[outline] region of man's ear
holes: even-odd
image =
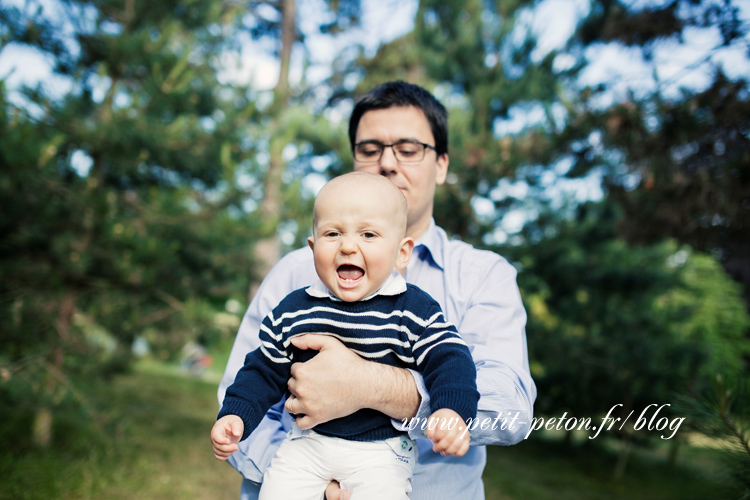
[[[396,270],[403,275],[405,274],[407,266],[410,260],[411,255],[415,245],[414,239],[410,237],[406,237],[399,243],[399,249],[397,258],[395,266]]]
[[[310,248],[314,251],[314,238],[312,237],[308,237],[307,241]]]
[[[442,185],[446,181],[448,169],[449,161],[449,157],[447,153],[446,153],[437,157],[436,172],[436,185]]]

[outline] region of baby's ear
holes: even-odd
[[[313,237],[308,237],[307,241],[310,248],[314,251],[314,241]]]
[[[399,243],[399,249],[397,258],[395,266],[397,271],[403,275],[405,274],[406,268],[410,260],[411,255],[414,248],[415,244],[414,240],[410,237],[406,237]]]

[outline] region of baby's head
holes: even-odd
[[[313,217],[313,236],[307,239],[313,252],[316,272],[328,289],[339,299],[349,302],[360,300],[369,296],[383,285],[394,269],[405,270],[414,246],[414,241],[406,236],[407,211],[405,198],[399,189],[384,177],[369,173],[353,172],[335,178],[327,183],[320,191],[315,201]]]

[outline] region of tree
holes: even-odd
[[[740,18],[740,9],[731,0],[705,0],[700,2],[674,1],[662,7],[630,8],[618,1],[596,2],[571,42],[571,51],[584,57],[584,47],[608,45],[623,46],[640,49],[645,62],[654,64],[653,53],[664,43],[686,40],[690,29],[716,34],[717,46],[708,49],[706,57],[683,71],[682,75],[713,65],[711,82],[702,90],[684,88],[677,92],[670,92],[675,80],[657,80],[655,90],[630,89],[608,106],[598,105],[602,97],[612,93],[617,82],[606,82],[585,89],[569,101],[570,116],[564,131],[557,139],[557,154],[570,156],[574,161],[567,175],[573,177],[584,175],[594,169],[603,170],[605,187],[610,197],[624,207],[626,216],[619,227],[620,234],[635,243],[650,243],[665,238],[674,238],[699,250],[717,255],[727,272],[744,285],[746,301],[750,300],[750,249],[745,236],[750,218],[750,131],[748,81],[745,76],[729,78],[718,57],[720,51],[734,48],[748,60],[748,24]]]
[[[54,72],[68,79],[72,90],[60,96],[48,94],[43,85],[14,92],[13,105],[3,85],[1,98],[2,217],[2,284],[0,290],[4,335],[0,357],[4,375],[3,395],[12,394],[12,409],[35,414],[35,442],[45,447],[49,442],[54,409],[65,397],[85,398],[76,381],[128,365],[132,340],[148,326],[156,326],[165,333],[153,339],[168,354],[188,339],[212,334],[212,314],[242,287],[244,272],[251,264],[245,248],[257,233],[257,225],[238,217],[245,194],[235,187],[235,169],[250,154],[236,130],[257,112],[241,90],[218,83],[212,56],[230,42],[222,35],[240,10],[236,4],[221,6],[213,2],[192,3],[190,9],[178,2],[132,2],[69,2],[43,7],[30,2],[23,10],[8,6],[1,9],[3,46],[25,43],[54,59]],[[92,338],[92,324],[105,329],[117,341],[101,343]]]
[[[579,205],[572,220],[549,211],[525,226],[521,233],[525,244],[504,248],[505,253],[520,264],[519,283],[528,313],[527,334],[532,374],[539,390],[534,410],[543,415],[560,415],[564,412],[576,417],[593,417],[619,405],[616,416],[625,421],[632,410],[636,415],[655,402],[673,402],[678,395],[697,390],[709,379],[720,373],[733,378],[740,376],[744,357],[750,353],[750,343],[743,335],[750,322],[742,303],[739,286],[728,277],[713,258],[679,247],[672,241],[646,246],[632,246],[614,233],[621,213],[613,202]],[[617,469],[622,474],[627,458],[627,446]],[[622,434],[628,443],[635,436],[626,430]]]
[[[257,214],[262,221],[263,238],[254,246],[260,272],[249,293],[253,296],[261,280],[281,256],[282,248],[278,232],[281,222],[307,218],[311,208],[308,203],[302,213],[288,210],[289,206],[298,204],[300,191],[299,180],[312,169],[302,166],[315,156],[328,166],[340,162],[335,153],[342,150],[344,145],[343,136],[339,128],[322,118],[308,101],[309,93],[304,83],[295,89],[290,81],[291,51],[304,40],[298,25],[298,0],[285,0],[278,2],[251,2],[252,12],[250,34],[258,40],[270,40],[274,47],[274,53],[280,60],[278,80],[273,90],[272,102],[263,110],[264,116],[259,126],[253,127],[252,134],[258,141],[267,144],[268,160],[264,161],[262,178],[263,194]],[[332,0],[324,3],[328,11],[318,13],[317,20],[312,20],[318,33],[336,34],[359,23],[360,0]],[[309,224],[306,220],[296,232],[298,243],[300,234],[305,234]],[[286,147],[296,165],[290,166],[284,156]]]
[[[493,191],[501,179],[512,178],[519,168],[529,163],[547,163],[549,155],[544,146],[550,142],[539,134],[521,137],[517,142],[497,136],[496,127],[509,119],[509,113],[516,108],[550,110],[559,97],[558,80],[576,72],[576,67],[559,74],[553,67],[555,52],[538,57],[535,37],[524,20],[537,3],[531,0],[518,2],[440,1],[420,1],[413,32],[380,47],[375,56],[369,59],[363,53],[341,72],[360,77],[355,89],[347,89],[342,76],[332,79],[332,102],[360,94],[385,81],[400,79],[419,84],[432,91],[448,106],[450,117],[450,173],[447,184],[438,191],[435,206],[435,217],[438,223],[451,233],[479,244],[507,208],[498,203],[492,218],[477,217],[473,209],[474,200],[481,199],[493,206],[496,201]]]

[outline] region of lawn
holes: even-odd
[[[9,454],[0,449],[0,499],[105,499],[110,500],[151,499],[238,500],[241,478],[230,466],[215,459],[212,454],[208,436],[216,414],[216,381],[201,380],[181,374],[177,369],[151,364],[139,365],[134,373],[118,376],[113,382],[93,387],[91,401],[99,417],[101,430],[97,430],[91,419],[86,430],[81,432],[79,425],[63,420],[56,425],[55,443],[51,451],[32,450]]]
[[[624,477],[616,480],[614,472],[618,457],[612,443],[582,442],[572,448],[567,447],[561,440],[546,439],[533,435],[528,440],[511,447],[488,447],[488,462],[484,476],[487,500],[551,499],[560,500],[628,500],[636,499],[659,500],[683,500],[738,499],[740,494],[727,488],[720,479],[721,475],[718,451],[710,449],[692,448],[685,445],[680,449],[676,467],[669,467],[666,446],[648,450],[632,451]]]
[[[108,383],[99,383],[90,389],[90,404],[97,418],[92,418],[79,411],[63,412],[56,421],[54,445],[47,452],[16,444],[0,448],[0,499],[187,499],[236,500],[239,496],[240,476],[230,467],[213,459],[207,437],[216,412],[215,390],[217,383],[215,372],[206,380],[188,377],[168,365],[140,364],[132,373],[118,376]],[[721,499],[738,497],[722,487],[718,477],[715,451],[684,446],[676,468],[669,468],[662,449],[633,453],[626,473],[621,480],[614,480],[615,453],[597,442],[566,448],[560,440],[545,439],[540,433],[514,447],[490,447],[485,479],[488,500],[567,499]],[[4,421],[1,437],[24,427],[23,423]]]

